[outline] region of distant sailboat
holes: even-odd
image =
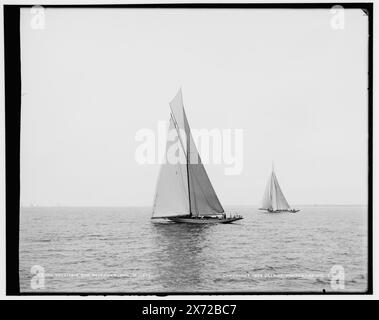
[[[259,210],[265,210],[269,212],[297,212],[300,210],[292,209],[288,203],[280,187],[276,176],[274,170],[273,166],[271,174],[267,183],[262,202],[262,206]]]
[[[167,140],[165,156],[165,163],[161,165],[155,196],[152,219],[164,218],[179,223],[195,223],[199,224],[212,223],[229,223],[238,220],[243,219],[241,215],[235,215],[227,217],[221,204],[214,190],[201,160],[192,136],[184,108],[181,89],[170,103],[171,113],[169,127],[169,133],[174,133],[175,137]],[[181,162],[174,163],[170,163],[168,155],[174,146],[185,160]]]

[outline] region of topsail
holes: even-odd
[[[153,217],[165,217],[185,215],[196,216],[213,215],[222,214],[224,210],[213,188],[200,157],[192,136],[187,118],[185,114],[181,89],[170,103],[171,113],[169,131],[174,130],[175,136],[173,141],[167,141],[166,150],[166,161],[161,167],[156,190],[153,213]],[[181,154],[180,159],[185,159],[184,163],[171,163],[167,157],[169,149],[174,145]]]

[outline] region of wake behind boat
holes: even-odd
[[[263,210],[272,213],[289,212],[294,213],[300,211],[299,209],[295,209],[291,208],[286,199],[280,187],[276,176],[273,167],[272,171],[268,181],[266,187],[262,202],[262,207],[258,210]]]
[[[191,133],[184,108],[181,89],[170,103],[171,112],[169,126],[169,133],[166,145],[165,160],[161,167],[157,184],[152,219],[166,219],[178,223],[211,224],[224,223],[230,223],[244,218],[240,215],[236,214],[227,216],[215,192],[202,162]],[[179,154],[178,160],[182,155],[181,161],[172,161],[172,154]]]

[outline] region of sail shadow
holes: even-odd
[[[203,253],[203,249],[207,245],[209,237],[210,225],[183,224],[169,223],[152,223],[153,244],[152,259],[154,272],[157,276],[156,283],[162,290],[171,291],[191,291],[195,289],[201,290],[200,286],[204,281],[206,266],[206,258]]]

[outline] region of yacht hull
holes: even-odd
[[[235,221],[243,219],[243,217],[238,217],[222,218],[187,218],[174,217],[170,218],[167,218],[170,220],[177,223],[182,223],[201,224],[226,224],[231,223]]]
[[[258,210],[266,211],[264,212],[271,213],[283,213],[281,212],[295,213],[300,211],[299,209],[287,210],[270,210],[261,208]]]

